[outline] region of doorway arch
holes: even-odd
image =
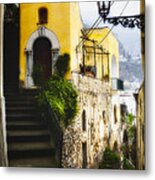
[[[57,36],[50,30],[43,26],[41,26],[34,32],[33,32],[27,42],[26,49],[25,47],[26,61],[26,74],[25,87],[27,88],[31,88],[35,86],[33,78],[33,68],[35,63],[36,63],[34,58],[36,57],[36,51],[37,53],[36,46],[40,49],[45,49],[46,47],[49,51],[47,56],[49,56],[47,59],[51,58],[51,64],[48,68],[46,76],[48,76],[50,72],[53,73],[54,69],[54,64],[58,57],[60,49],[59,42]],[[42,44],[41,46],[41,42],[43,42],[45,47],[44,48]],[[38,50],[38,54],[40,54],[39,52]],[[50,56],[49,54],[50,52]]]

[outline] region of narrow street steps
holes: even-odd
[[[35,100],[36,90],[26,90],[21,93],[17,93],[9,91],[5,94],[6,100],[6,111],[7,133],[8,156],[9,167],[56,167],[55,154],[55,149],[53,144],[52,146],[50,134],[46,124],[41,119],[38,114],[36,105]]]

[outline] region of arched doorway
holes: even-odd
[[[50,75],[53,73],[54,69],[54,65],[58,57],[60,49],[59,42],[57,36],[50,30],[43,26],[41,26],[34,32],[33,32],[28,40],[25,50],[26,60],[26,72],[25,87],[28,88],[33,88],[35,84],[34,82],[33,75],[34,66],[36,62],[40,62],[41,64],[45,66],[46,71],[45,73],[45,77],[49,77],[49,73]],[[34,59],[35,57],[35,61]],[[50,62],[49,60],[50,58]]]
[[[37,69],[38,71],[39,67],[41,71],[42,69],[42,75],[45,80],[49,78],[51,76],[52,72],[52,57],[51,50],[52,46],[50,42],[47,38],[43,37],[41,37],[35,40],[37,41],[34,42],[33,49],[33,59],[34,61],[33,70]]]
[[[85,142],[83,143],[82,144],[82,160],[83,158],[82,164],[82,168],[87,168],[87,143]]]

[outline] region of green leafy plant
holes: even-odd
[[[126,158],[124,158],[123,161],[123,169],[130,170],[134,170],[135,168],[133,164]]]
[[[55,64],[56,74],[57,74],[62,77],[64,77],[66,73],[70,70],[70,58],[69,54],[65,53],[63,55],[59,55],[59,56]]]
[[[99,169],[120,169],[121,162],[120,157],[120,156],[116,151],[112,151],[110,148],[106,148],[103,154],[102,160],[99,165]]]
[[[134,115],[130,113],[127,115],[127,128],[128,136],[130,141],[134,141],[133,140],[135,137],[135,126],[133,124],[134,119]]]
[[[128,125],[132,125],[132,124],[134,120],[134,115],[130,113],[127,115],[127,119]]]
[[[42,115],[46,115],[47,111],[49,108],[47,107],[50,107],[50,110],[57,120],[61,128],[65,128],[72,123],[78,111],[78,102],[77,100],[78,94],[75,88],[72,83],[67,80],[66,80],[58,75],[53,75],[41,88],[39,95],[37,97],[38,103],[41,108],[42,106],[45,111]]]
[[[136,163],[136,128],[134,124],[133,125],[134,119],[134,115],[130,113],[128,115],[127,113],[126,119],[127,125],[126,134],[125,138],[126,136],[126,141],[124,141],[124,145],[122,145],[122,150],[124,162],[123,161],[124,167],[124,169],[135,169]]]

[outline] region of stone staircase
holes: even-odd
[[[50,133],[45,122],[42,121],[38,114],[35,100],[36,90],[23,90],[21,93],[8,91],[5,96],[6,98],[6,114],[7,134],[8,156],[8,162],[10,167],[56,167],[55,154],[55,149],[51,142],[51,138]]]

